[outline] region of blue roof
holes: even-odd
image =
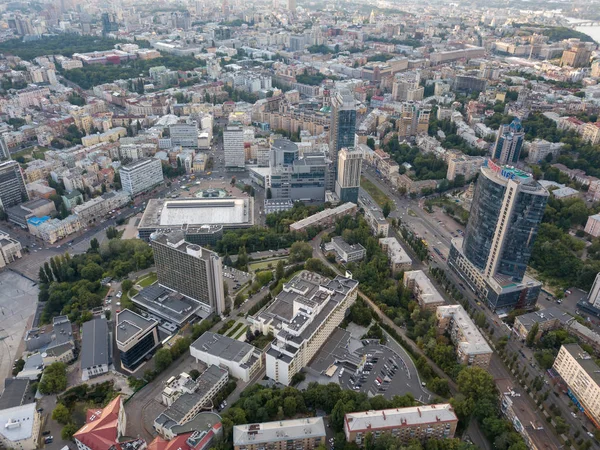
[[[50,217],[48,216],[43,216],[41,217],[33,217],[27,220],[28,223],[34,226],[38,226],[44,223],[49,220],[50,220]]]

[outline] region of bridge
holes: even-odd
[[[600,20],[587,20],[589,21],[584,21],[570,24],[572,28],[581,27],[589,27],[600,26]]]

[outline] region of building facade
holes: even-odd
[[[361,177],[362,161],[364,156],[361,148],[345,147],[338,152],[338,164],[337,177],[335,187],[335,191],[341,202],[345,203],[347,202],[358,203],[358,196],[360,185]]]
[[[324,421],[322,417],[307,418],[252,424],[237,425],[233,427],[233,446],[234,450],[259,450],[263,449],[284,450],[291,448],[295,450],[312,450],[325,445],[326,434]]]
[[[162,164],[160,160],[155,158],[144,158],[124,166],[119,171],[123,190],[133,197],[163,182]]]
[[[356,102],[352,93],[348,90],[341,90],[332,95],[331,102],[330,145],[330,157],[336,166],[338,162],[338,154],[341,149],[345,147],[353,147],[355,142],[356,124]]]
[[[403,283],[412,293],[422,309],[434,310],[445,303],[444,299],[442,296],[422,270],[404,271]]]
[[[521,122],[517,117],[509,124],[500,126],[495,143],[492,149],[493,158],[497,164],[504,165],[508,164],[509,165],[516,164],[519,160],[521,150],[523,145],[525,133],[522,128]]]
[[[229,126],[225,128],[223,135],[224,159],[226,168],[235,170],[236,169],[243,169],[245,165],[244,136],[243,128],[239,126]]]
[[[116,322],[116,339],[117,347],[120,353],[120,359],[122,367],[126,370],[133,371],[160,345],[160,341],[158,331],[158,321],[146,318],[128,309],[125,309],[117,313]]]
[[[21,250],[22,248],[20,242],[15,239],[11,238],[7,233],[0,231],[0,269],[15,261],[16,259],[20,259],[22,256]]]
[[[29,198],[26,188],[24,178],[19,163],[15,161],[9,160],[0,163],[0,205],[6,212],[6,209],[19,204],[28,200]]]

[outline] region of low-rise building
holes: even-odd
[[[596,215],[589,216],[584,231],[588,234],[594,237],[596,237],[600,236],[600,214],[594,214]]]
[[[365,257],[366,253],[366,249],[360,244],[355,244],[351,245],[346,242],[340,236],[334,236],[330,243],[325,244],[325,251],[333,251],[342,262],[346,263],[350,262],[359,261]]]
[[[322,417],[307,418],[279,421],[254,424],[246,424],[233,426],[233,444],[234,450],[259,450],[267,448],[277,450],[283,450],[288,448],[292,448],[296,450],[310,450],[315,449],[320,446],[325,446],[326,434],[325,425]]]
[[[430,310],[434,310],[439,306],[444,305],[444,299],[442,296],[422,270],[414,270],[410,271],[404,272],[403,282],[406,287],[411,290],[414,296],[417,300],[421,308]]]
[[[251,345],[225,336],[210,332],[206,332],[190,345],[190,353],[197,361],[201,361],[209,365],[215,365],[219,367],[226,367],[231,375],[247,383],[262,367],[262,358],[259,350]]]
[[[82,225],[86,226],[100,221],[113,210],[121,207],[128,203],[131,199],[129,193],[122,191],[115,191],[105,193],[100,196],[96,197],[74,207],[73,211]]]
[[[486,157],[461,155],[449,159],[448,164],[447,176],[445,177],[450,181],[454,181],[458,175],[463,176],[465,181],[471,180],[473,178],[477,175],[480,169],[484,164],[487,159]]]
[[[116,320],[116,339],[117,347],[120,353],[120,359],[122,368],[128,371],[134,371],[160,344],[160,340],[158,332],[158,322],[153,319],[146,318],[128,309],[125,309],[117,313]]]
[[[553,365],[553,369],[558,373],[569,389],[568,393],[570,397],[575,403],[592,421],[596,427],[600,427],[600,366],[576,343],[562,345]]]
[[[456,348],[457,358],[460,363],[468,365],[478,366],[486,369],[489,365],[490,360],[493,352],[484,337],[461,305],[450,305],[446,306],[439,306],[436,311],[437,321],[438,333],[443,333],[448,332]]]
[[[81,373],[82,381],[86,381],[94,377],[108,372],[110,363],[109,337],[107,321],[103,318],[96,318],[90,321],[84,322],[82,334],[81,365]]]
[[[38,217],[49,216],[56,212],[56,209],[53,201],[45,199],[35,199],[6,209],[7,216],[10,221],[24,228],[27,227],[27,219],[34,217]]]
[[[8,265],[16,260],[22,258],[22,252],[21,254],[22,247],[19,241],[15,239],[11,238],[9,234],[4,232],[0,231],[0,269]]]
[[[544,332],[560,328],[567,325],[573,318],[572,316],[555,306],[543,310],[535,311],[516,317],[513,327],[513,330],[520,339],[526,339],[534,324],[538,323],[538,332],[535,339],[539,339]]]
[[[364,216],[367,222],[370,226],[373,234],[377,236],[387,237],[389,233],[389,223],[384,216],[382,210],[363,188],[359,188],[359,205],[364,211]]]
[[[7,378],[0,399],[0,447],[17,449],[22,450],[33,450],[38,448],[38,440],[41,423],[40,415],[37,411],[35,399],[30,389],[30,383],[28,379],[23,379]]]
[[[387,254],[391,268],[394,273],[405,271],[411,267],[412,261],[397,239],[395,237],[379,238],[379,244],[382,250]]]
[[[215,365],[211,365],[200,376],[194,383],[194,388],[192,392],[183,392],[170,404],[168,408],[157,417],[154,422],[154,429],[162,436],[167,439],[173,439],[178,433],[172,430],[175,427],[182,426],[190,421],[204,408],[211,409],[214,405],[211,404],[212,400],[219,391],[224,388],[228,380],[228,371]]]
[[[350,413],[346,414],[344,418],[344,433],[348,442],[353,442],[360,446],[364,443],[367,434],[371,434],[375,440],[388,432],[405,444],[414,439],[423,441],[429,438],[436,439],[450,439],[454,437],[458,423],[458,419],[450,404],[434,404],[429,405]]]
[[[304,231],[310,227],[327,227],[333,225],[337,219],[347,215],[355,216],[357,211],[357,205],[349,202],[350,203],[345,203],[334,208],[324,210],[305,218],[290,225],[290,231]]]

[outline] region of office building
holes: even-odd
[[[341,236],[334,236],[330,242],[325,244],[325,251],[329,252],[330,251],[334,252],[339,260],[344,263],[354,262],[362,260],[366,254],[366,249],[360,244],[348,244]]]
[[[390,262],[390,265],[393,273],[395,273],[408,270],[412,266],[412,261],[397,239],[395,237],[379,238],[379,245],[387,255]]]
[[[291,12],[295,12],[296,8],[296,0],[287,0],[287,10]]]
[[[22,256],[21,250],[22,248],[20,242],[15,239],[11,238],[10,235],[4,232],[0,231],[0,269],[15,261],[16,259],[20,259]]]
[[[553,365],[553,369],[558,373],[568,388],[568,394],[571,399],[586,415],[594,423],[597,428],[600,428],[600,367],[589,354],[584,351],[578,344],[573,343],[562,345],[556,358]]]
[[[125,309],[117,313],[116,322],[116,341],[120,356],[121,365],[125,370],[134,371],[141,363],[145,361],[160,344],[158,329],[158,323],[155,319],[146,318],[128,309]]]
[[[173,438],[168,440],[160,436],[156,436],[153,441],[148,444],[147,450],[207,450],[214,447],[213,440],[222,435],[222,425],[220,421],[220,416],[214,413],[199,413],[192,421],[185,425],[180,427],[173,427],[181,432]],[[189,431],[180,431],[180,430],[189,428]],[[197,429],[202,431],[195,431]]]
[[[9,208],[29,200],[29,197],[27,192],[23,175],[19,163],[15,161],[10,160],[8,161],[0,162],[0,205],[5,211]]]
[[[448,263],[473,291],[485,299],[492,310],[510,310],[516,307],[525,308],[533,308],[542,285],[524,274],[526,270],[548,198],[548,192],[529,174],[508,166],[503,167],[489,161],[481,169],[474,195],[464,238],[453,238]]]
[[[189,122],[171,124],[169,127],[169,134],[172,146],[178,146],[198,149],[198,125],[194,120]]]
[[[341,202],[345,203],[347,202],[358,203],[358,199],[361,177],[362,161],[364,156],[363,152],[360,148],[348,147],[344,147],[339,151],[338,158],[338,164],[337,177],[335,187],[335,191]]]
[[[206,332],[190,345],[190,355],[197,360],[209,365],[214,365],[227,368],[231,376],[247,382],[259,371],[262,366],[262,362],[261,351],[249,344],[218,334],[210,332]]]
[[[404,272],[403,281],[404,286],[410,290],[421,308],[430,310],[434,310],[445,303],[444,299],[442,296],[422,270],[415,270]]]
[[[187,242],[182,231],[175,231],[170,233],[163,233],[152,237],[150,242],[153,250],[158,282],[162,286],[182,294],[200,303],[204,311],[221,315],[225,309],[225,301],[223,287],[222,262],[218,254],[195,244]]]
[[[338,219],[347,215],[355,216],[357,212],[357,205],[350,202],[349,203],[345,203],[334,208],[326,209],[291,224],[290,227],[290,231],[295,231],[299,232],[304,231],[308,228],[313,227],[328,227],[334,224]]]
[[[210,365],[198,378],[195,382],[190,377],[187,386],[158,417],[154,421],[154,428],[163,438],[172,439],[178,434],[178,427],[184,426],[194,419],[203,409],[212,406],[212,400],[226,385],[229,379],[228,371],[215,365]]]
[[[356,104],[355,99],[351,91],[344,89],[334,93],[331,98],[331,111],[330,128],[329,145],[330,157],[337,169],[339,151],[345,147],[353,147],[355,142],[356,122]]]
[[[11,159],[10,152],[5,139],[3,136],[0,136],[0,161],[9,160]]]
[[[225,166],[229,170],[244,169],[245,167],[244,135],[243,127],[239,126],[227,126],[223,133],[224,158]]]
[[[492,148],[492,155],[495,162],[501,165],[511,165],[516,164],[519,160],[520,153],[522,148],[525,134],[522,128],[521,122],[518,118],[514,118],[510,124],[500,126],[494,146]]]
[[[128,440],[126,437],[126,428],[127,420],[125,410],[123,403],[123,397],[120,395],[113,400],[103,409],[89,409],[86,413],[86,423],[72,436],[75,442],[78,450],[110,450],[114,449],[143,450],[146,446],[146,442],[140,438]]]
[[[157,185],[163,182],[162,164],[160,160],[155,158],[143,158],[126,165],[122,166],[119,171],[123,190],[133,197],[152,188]]]
[[[153,232],[169,232],[179,230],[184,232],[186,241],[199,245],[214,245],[222,238],[224,229],[248,228],[254,226],[254,197],[249,197],[239,198],[229,197],[225,198],[192,198],[172,200],[166,199],[150,199],[138,226],[139,238],[148,241]]]
[[[276,337],[266,351],[266,376],[284,385],[290,385],[293,376],[308,364],[331,334],[344,318],[346,311],[356,300],[358,289],[358,281],[338,276],[332,280],[323,277],[315,273],[303,271],[288,282],[270,305],[256,316],[249,318],[253,331],[258,330],[267,336],[270,332]]]
[[[111,363],[109,343],[109,335],[107,321],[103,318],[97,318],[83,323],[82,330],[81,359],[81,373],[82,381],[86,381],[94,377],[108,372]]]
[[[279,421],[254,424],[249,424],[237,425],[233,427],[233,446],[234,450],[259,450],[263,449],[284,450],[290,448],[297,450],[312,450],[325,445],[326,433],[323,417],[312,417],[307,418]]]
[[[446,306],[438,306],[436,310],[437,324],[439,334],[449,333],[452,341],[455,347],[458,362],[462,364],[477,366],[487,370],[493,351],[490,347],[477,327],[461,305],[448,305]]]
[[[364,443],[367,433],[371,435],[375,439],[388,432],[405,444],[414,439],[423,441],[428,438],[437,439],[453,439],[457,427],[458,419],[450,404],[434,404],[429,405],[350,413],[346,414],[344,418],[344,431],[347,442],[353,442],[360,446]]]

